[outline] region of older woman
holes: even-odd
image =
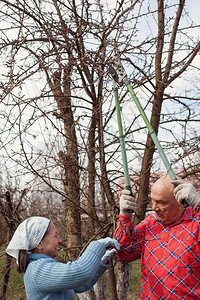
[[[30,217],[21,223],[16,230],[6,250],[8,254],[16,258],[19,272],[24,273],[24,280],[27,297],[30,300],[55,299],[60,299],[75,300],[75,293],[80,293],[86,291],[91,288],[109,267],[110,263],[109,261],[112,254],[119,250],[120,245],[115,239],[107,238],[96,241],[92,241],[88,246],[80,258],[73,262],[63,263],[57,262],[55,258],[58,252],[57,247],[61,241],[55,225],[49,219],[42,217]],[[106,248],[111,248],[113,249],[106,250]]]

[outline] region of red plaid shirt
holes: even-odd
[[[134,228],[130,218],[121,215],[114,236],[121,244],[121,249],[117,254],[117,259],[128,262],[141,258],[141,291],[141,299],[152,300],[156,299],[163,300],[169,299],[172,300],[178,299],[185,300],[200,299],[200,205],[194,210],[190,207],[186,208],[180,221],[173,225],[165,225],[158,221],[155,214],[149,216]]]

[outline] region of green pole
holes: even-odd
[[[121,150],[123,165],[125,181],[125,185],[126,189],[130,191],[132,196],[132,192],[130,183],[130,179],[128,169],[127,157],[126,153],[124,137],[123,132],[121,117],[119,102],[118,92],[118,88],[116,87],[114,87],[114,93],[116,110],[118,125],[119,135]],[[132,210],[128,210],[128,212],[133,213],[133,211]]]
[[[167,158],[159,141],[156,134],[153,129],[142,107],[129,81],[126,84],[129,91],[140,113],[148,129],[152,139],[155,145],[164,164],[170,177],[172,180],[176,180],[177,179],[173,170]],[[183,206],[185,207],[189,206],[188,205],[186,201],[183,201]]]

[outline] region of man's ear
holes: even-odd
[[[178,208],[179,210],[183,209],[183,204],[181,203],[180,205],[180,202]]]

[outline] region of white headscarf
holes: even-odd
[[[18,265],[18,260],[19,250],[23,249],[24,250],[30,250],[35,248],[39,244],[43,237],[46,231],[50,221],[49,219],[42,217],[30,217],[21,223],[17,228],[6,250],[7,254],[8,254],[16,258]]]

